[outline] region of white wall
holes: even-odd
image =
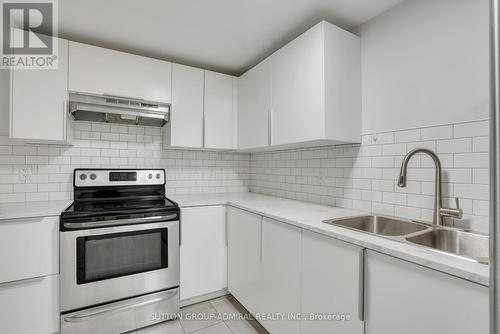
[[[0,136],[4,135],[4,136],[9,134],[9,96],[10,88],[9,90],[10,80],[9,70],[2,69],[0,72]]]
[[[363,134],[484,119],[488,118],[488,61],[488,0],[407,0],[358,28],[362,43],[363,119]]]

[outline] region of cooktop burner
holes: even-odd
[[[61,215],[61,228],[69,223],[96,222],[107,222],[111,220],[148,218],[166,215],[179,212],[178,204],[165,197],[165,170],[149,170],[77,169],[74,172],[74,201]]]

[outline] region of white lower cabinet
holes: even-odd
[[[301,229],[251,213],[230,207],[228,213],[228,255],[228,286],[229,290],[243,306],[249,310],[270,333],[300,333],[300,322],[288,319],[300,313],[300,275]]]
[[[488,334],[488,288],[462,279],[332,238],[236,208],[228,207],[228,291],[272,334],[290,333],[313,334],[337,333],[346,334],[419,334],[423,333]],[[301,313],[302,321],[295,321],[293,316]]]
[[[308,334],[340,333],[345,334],[364,334],[364,324],[361,319],[363,303],[363,262],[364,248],[319,234],[304,230],[302,234],[302,247],[301,312],[307,318],[301,322],[301,333]],[[349,320],[343,317],[349,315]],[[335,318],[337,315],[342,318]]]
[[[226,206],[207,206],[203,207],[181,208],[180,284],[181,300],[186,300],[222,290],[227,287],[227,257],[226,234]]]
[[[228,291],[249,311],[253,314],[260,311],[259,305],[262,303],[262,294],[261,285],[262,281],[261,272],[262,241],[261,237],[262,229],[262,217],[258,215],[242,210],[231,207],[228,207],[227,221],[228,227]]]
[[[260,306],[257,312],[265,314],[260,322],[270,333],[277,334],[289,334],[300,333],[300,322],[293,318],[300,313],[301,306],[300,302],[301,276],[301,229],[296,227],[273,220],[264,217],[262,227],[262,250],[261,273],[262,277]]]
[[[0,284],[0,330],[3,333],[16,334],[42,334],[55,333],[59,332],[59,275],[53,275],[2,284]]]
[[[374,252],[368,250],[366,261],[366,334],[420,334],[424,333],[487,334],[489,326],[488,307],[488,288],[462,279],[392,257]]]
[[[37,218],[16,219],[0,221],[0,262],[2,266],[0,273],[0,283],[15,281],[36,277],[52,275],[59,273],[59,217],[35,217]]]

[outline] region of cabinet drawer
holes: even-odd
[[[59,275],[49,276],[1,284],[0,285],[0,327],[2,333],[17,334],[23,334],[27,333],[34,334],[42,334],[55,333],[59,331]]]
[[[59,271],[59,238],[58,217],[39,217],[37,218],[6,220],[0,222],[0,263],[2,263],[2,269],[0,272],[0,283],[42,276],[57,274]]]

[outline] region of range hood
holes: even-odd
[[[108,95],[97,95],[69,92],[69,111],[75,120],[101,122],[117,123],[122,124],[152,126],[161,127],[167,123],[169,118],[170,106],[169,104],[155,102]]]

